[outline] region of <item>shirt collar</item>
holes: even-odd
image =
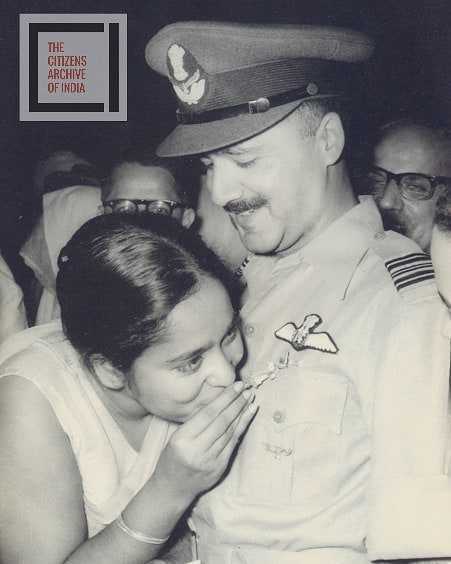
[[[360,202],[326,228],[323,232],[295,253],[279,258],[276,269],[285,269],[302,261],[321,271],[325,280],[329,281],[341,299],[345,298],[347,289],[358,266],[366,254],[374,239],[384,237],[384,230],[380,214],[374,201],[370,195],[359,198]]]

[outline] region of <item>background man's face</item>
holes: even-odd
[[[432,235],[431,251],[431,255],[435,271],[437,285],[440,293],[451,312],[451,188],[447,192],[441,195],[437,203],[437,207]]]
[[[177,193],[175,179],[169,171],[160,167],[152,166],[144,166],[138,163],[131,162],[120,164],[113,172],[108,193],[104,199],[108,200],[125,198],[126,199],[137,199],[150,200],[154,199],[180,201],[180,198]]]
[[[264,133],[224,150],[211,153],[201,159],[206,169],[206,184],[214,202],[226,209],[244,244],[250,251],[261,254],[280,252],[303,244],[312,238],[322,229],[325,204],[326,169],[321,162],[315,137],[301,138],[298,121],[290,116]]]
[[[424,129],[407,126],[388,133],[379,143],[374,150],[374,165],[394,173],[413,172],[421,173],[431,176],[451,176],[451,170],[446,170],[446,166],[440,150]],[[386,229],[393,229],[414,240],[425,251],[429,251],[436,203],[442,188],[437,188],[432,198],[428,200],[408,200],[403,198],[395,182],[391,181],[382,193],[375,197],[383,218]]]
[[[181,203],[181,198],[177,190],[176,180],[172,174],[164,168],[157,166],[146,166],[136,162],[126,162],[121,164],[114,169],[108,186],[103,197],[104,201],[120,199],[137,200],[168,200]],[[183,207],[176,207],[171,215],[186,227],[190,227],[194,220],[194,212],[191,208]]]
[[[431,253],[437,285],[440,293],[443,299],[451,310],[451,231],[440,230],[437,226],[433,226],[433,230],[431,248]]]

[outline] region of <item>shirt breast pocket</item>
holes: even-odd
[[[268,383],[261,397],[259,413],[243,442],[234,471],[238,474],[238,493],[261,503],[279,504],[317,504],[318,498],[335,486],[327,482],[336,482],[336,466],[343,458],[343,422],[348,393],[348,383],[345,378],[330,373],[290,367],[273,382]]]
[[[348,391],[348,385],[345,379],[332,374],[309,372],[302,374],[298,373],[291,377],[292,382],[284,382],[274,396],[275,401],[273,414],[270,419],[272,432],[283,433],[294,427],[296,432],[302,432],[317,426],[328,432],[337,435],[341,434],[342,430],[343,417]],[[280,416],[276,415],[280,410]]]

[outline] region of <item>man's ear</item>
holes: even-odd
[[[183,212],[182,219],[181,223],[183,227],[188,228],[186,229],[190,228],[194,221],[196,216],[195,211],[191,208],[185,208]]]
[[[339,160],[341,158],[345,143],[345,135],[343,125],[340,116],[334,112],[330,112],[324,115],[316,132],[316,138],[327,166],[336,164]]]
[[[107,360],[104,357],[100,356],[95,356],[89,359],[89,363],[97,379],[103,387],[113,391],[118,391],[124,388],[126,382],[126,378],[122,372],[116,368]]]

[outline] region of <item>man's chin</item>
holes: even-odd
[[[240,237],[243,244],[250,252],[255,254],[262,255],[266,255],[275,253],[278,249],[277,243],[272,240],[267,240],[263,237],[257,233],[248,233],[239,231]]]

